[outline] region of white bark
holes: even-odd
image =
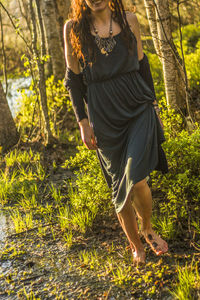
[[[64,52],[61,40],[60,39],[60,34],[59,27],[57,21],[56,9],[55,5],[54,0],[43,0],[42,2],[41,0],[42,8],[42,12],[44,23],[48,52],[51,57],[51,59],[53,74],[54,75],[56,80],[65,78],[64,77],[65,71],[65,67]]]
[[[169,7],[168,0],[144,0],[145,5],[149,22],[151,33],[153,37],[154,44],[156,51],[160,58],[162,63],[166,93],[167,104],[176,109],[178,108],[185,109],[186,105],[186,97],[184,81],[184,76],[183,69],[181,64],[181,60],[178,54],[172,39],[171,22],[171,17]]]

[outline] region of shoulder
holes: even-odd
[[[139,24],[138,19],[135,13],[128,11],[126,11],[126,16],[128,23],[130,27],[130,28],[136,36],[139,34]]]
[[[68,19],[64,24],[63,31],[65,41],[66,40],[70,39],[69,38],[69,36],[73,23],[74,23],[72,19]]]
[[[69,29],[71,29],[74,22],[73,19],[67,19],[64,24],[64,28]]]

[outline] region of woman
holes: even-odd
[[[132,250],[134,263],[138,264],[145,263],[145,251],[139,236],[135,213],[135,210],[141,223],[141,230],[144,237],[154,252],[159,255],[168,251],[168,244],[154,232],[151,225],[152,203],[151,192],[147,182],[151,171],[155,169],[160,170],[164,173],[168,171],[165,155],[160,144],[165,141],[162,128],[162,123],[158,115],[158,107],[156,102],[152,79],[147,57],[143,52],[138,22],[134,13],[125,12],[122,0],[75,0],[72,4],[72,18],[66,22],[64,29],[65,53],[67,68],[65,79],[65,85],[69,92],[77,120],[80,127],[81,137],[87,148],[96,151],[108,185],[112,190],[112,197],[119,221],[129,241]],[[84,100],[87,104],[88,116],[85,111]]]

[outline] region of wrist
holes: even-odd
[[[156,99],[152,102],[153,106],[158,106],[158,104],[156,100]]]
[[[157,105],[154,105],[154,110],[155,108],[156,113],[160,113],[161,110],[160,109]]]
[[[89,122],[87,118],[85,118],[81,120],[78,122],[80,128],[83,127],[89,126]]]

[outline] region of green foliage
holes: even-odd
[[[67,167],[74,170],[76,178],[69,183],[70,188],[69,191],[70,205],[69,205],[71,213],[71,224],[76,227],[77,226],[84,233],[87,229],[87,228],[91,227],[96,216],[99,211],[105,210],[110,202],[111,195],[109,190],[106,184],[102,174],[97,156],[95,151],[90,151],[84,146],[77,146],[79,152],[73,157],[66,161],[63,167]]]
[[[166,229],[169,225],[170,231],[168,237],[172,238],[175,231],[175,224],[181,223],[182,227],[187,226],[189,216],[192,214],[192,218],[195,220],[200,213],[199,205],[200,193],[200,180],[199,176],[200,172],[200,168],[199,164],[200,158],[199,146],[200,138],[200,127],[196,124],[196,129],[189,133],[187,130],[181,130],[181,116],[169,109],[168,111],[164,110],[162,114],[162,119],[165,126],[165,131],[166,141],[163,145],[168,161],[169,167],[169,173],[163,175],[157,172],[152,172],[152,179],[153,189],[159,190],[163,195],[163,201],[158,205],[161,215],[159,218],[163,222],[159,221],[157,225],[164,235],[166,236]],[[169,224],[169,218],[171,223]]]
[[[53,75],[47,79],[46,84],[46,88],[47,94],[48,104],[50,123],[51,129],[54,135],[59,136],[60,134],[60,129],[58,125],[58,122],[62,120],[63,117],[67,115],[68,119],[70,115],[70,118],[74,119],[74,115],[72,109],[72,105],[62,81],[58,80],[55,84],[54,77]]]
[[[148,57],[151,69],[152,76],[154,81],[154,86],[157,98],[160,99],[165,95],[164,86],[164,82],[162,69],[162,65],[157,55],[158,54],[155,54],[148,52]]]
[[[195,52],[192,52],[185,56],[186,67],[188,78],[190,82],[190,86],[191,88],[195,88],[195,87],[200,89],[200,71],[199,73],[200,67],[200,39],[196,45]]]
[[[189,24],[185,26],[182,27],[182,31],[183,43],[186,54],[193,52],[194,52],[197,44],[200,39],[200,23],[196,23],[198,24]],[[179,34],[179,30],[178,30],[173,33],[173,34],[175,42],[178,46],[178,44],[180,40]]]
[[[26,205],[26,201],[30,206],[36,206],[36,199],[38,192],[36,183],[39,181],[43,181],[45,177],[45,173],[43,168],[40,162],[40,154],[38,153],[33,154],[31,150],[27,151],[15,150],[7,154],[4,159],[5,164],[5,168],[1,170],[0,175],[0,198],[1,204],[5,205],[10,202],[15,202],[19,201],[22,206],[22,198],[23,200],[23,205],[27,206]]]
[[[91,269],[97,269],[100,264],[100,257],[97,252],[95,248],[94,250],[88,251],[84,250],[79,252],[79,259],[82,264],[83,265],[87,266]]]
[[[57,82],[54,81],[54,77],[53,75],[47,79],[46,83],[47,103],[49,112],[50,126],[53,134],[58,137],[63,134],[62,130],[63,122],[71,122],[72,125],[75,120],[74,114],[72,110],[72,105],[67,92],[61,80]],[[43,128],[43,117],[40,105],[40,101],[39,90],[35,86],[33,80],[29,90],[33,92],[29,96],[24,90],[21,92],[21,96],[18,100],[21,104],[20,112],[18,113],[17,118],[18,127],[21,131],[22,137],[27,138],[31,128],[34,129],[35,134]],[[30,62],[27,59],[26,63]]]
[[[32,212],[28,213],[27,213],[24,215],[22,215],[18,210],[14,210],[16,211],[11,212],[11,218],[14,224],[15,230],[18,233],[22,232],[29,229],[33,228],[34,223],[33,222],[33,216]]]
[[[178,277],[177,281],[174,285],[174,287],[171,293],[175,298],[175,299],[184,300],[186,299],[189,300],[197,299],[198,297],[197,292],[200,287],[200,275],[198,269],[198,264],[196,263],[197,264],[192,264],[188,267],[187,263],[185,267],[177,266]]]
[[[173,219],[165,216],[166,215],[161,215],[155,214],[154,216],[153,214],[152,221],[153,227],[158,233],[162,233],[162,237],[165,239],[172,239],[176,238],[178,233],[177,230],[176,225]]]

